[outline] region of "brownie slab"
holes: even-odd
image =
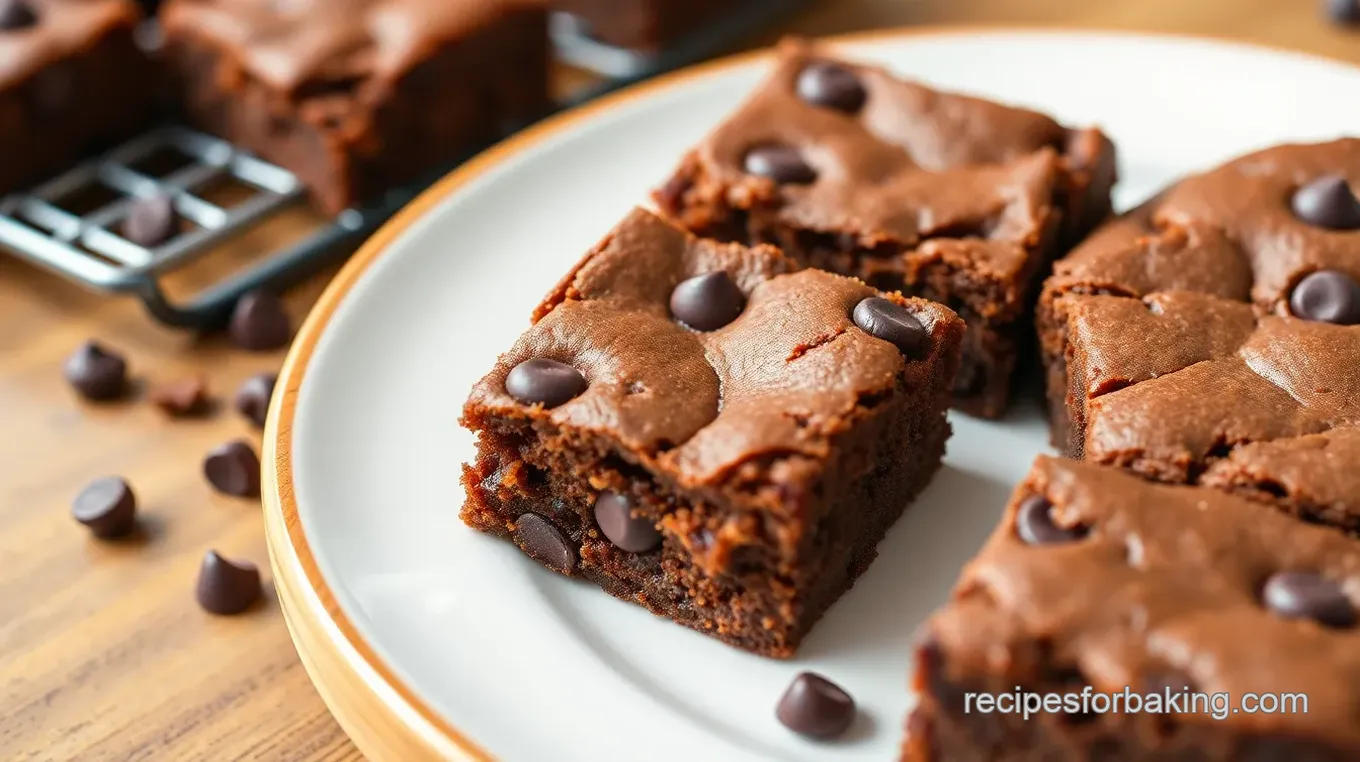
[[[478,434],[477,459],[464,469],[464,521],[473,528],[511,539],[530,556],[558,572],[591,580],[610,593],[740,648],[774,657],[789,657],[812,625],[872,562],[878,541],[938,468],[950,430],[945,415],[963,329],[962,320],[941,304],[880,293],[852,278],[803,269],[771,247],[747,247],[695,238],[651,213],[637,209],[584,258],[536,310],[533,325],[472,390],[461,423]]]
[[[553,0],[554,7],[575,17],[585,24],[588,34],[599,41],[625,48],[642,51],[656,51],[714,21],[724,13],[729,13],[743,5],[754,5],[753,0]]]
[[[1014,495],[998,529],[964,571],[949,603],[926,623],[918,637],[915,682],[921,701],[909,721],[904,762],[1136,760],[1279,760],[1340,761],[1360,758],[1360,629],[1355,626],[1360,597],[1360,543],[1330,529],[1306,525],[1259,504],[1208,488],[1152,484],[1115,469],[1042,456]],[[1129,691],[1146,695],[1227,694],[1217,719],[1206,699],[1149,712],[1099,712],[1097,700],[1076,703],[1086,689],[1108,696]],[[1015,695],[1016,691],[1073,698],[1072,704],[1052,704],[1057,711],[1029,716],[966,709],[967,694]],[[1251,712],[1244,698],[1306,694],[1306,711]]]
[[[968,322],[961,369],[955,388],[955,405],[973,414],[994,418],[1004,412],[1017,362],[1030,341],[1032,301],[1052,259],[1108,215],[1116,162],[1113,146],[1097,129],[1070,130],[1042,114],[932,89],[896,78],[883,69],[836,60],[801,41],[783,43],[773,72],[742,107],[685,157],[673,177],[654,194],[661,208],[697,234],[729,241],[773,243],[804,265],[855,276],[878,288],[936,300],[956,310]]]

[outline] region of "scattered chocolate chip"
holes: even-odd
[[[200,376],[196,376],[154,387],[150,394],[150,401],[167,415],[173,417],[185,417],[201,415],[207,412],[210,406],[206,381]]]
[[[1353,626],[1356,622],[1356,612],[1350,600],[1337,583],[1314,573],[1304,572],[1278,572],[1267,580],[1262,592],[1263,603],[1269,610],[1286,619],[1307,618],[1328,626],[1342,628]]]
[[[729,324],[739,316],[745,307],[746,297],[725,271],[718,270],[687,279],[678,284],[672,292],[669,304],[672,315],[688,327],[698,331],[712,331]]]
[[[1294,288],[1290,297],[1290,307],[1293,314],[1304,319],[1344,325],[1360,324],[1360,283],[1345,273],[1334,270],[1320,270],[1305,276]]]
[[[1360,0],[1326,0],[1325,7],[1328,18],[1336,23],[1346,25],[1360,23]]]
[[[0,4],[0,31],[13,31],[28,28],[36,24],[37,16],[30,4],[24,0],[2,0]]]
[[[202,561],[196,587],[196,599],[202,608],[211,613],[221,615],[232,615],[241,613],[252,607],[261,596],[261,576],[257,566],[247,562],[233,562],[221,556],[214,550],[209,550]]]
[[[792,147],[772,145],[755,148],[747,153],[744,160],[745,171],[749,174],[768,178],[778,183],[799,185],[813,183],[817,178],[817,173],[804,159],[799,151]]]
[[[563,533],[546,519],[534,513],[525,513],[517,519],[514,534],[517,543],[527,555],[552,569],[568,575],[575,569],[577,562],[576,552]]]
[[[242,296],[236,305],[229,326],[230,339],[239,347],[254,351],[267,351],[284,347],[290,342],[292,331],[291,322],[280,299],[272,293],[261,291],[253,291]]]
[[[1039,545],[1069,542],[1081,539],[1085,532],[1079,528],[1061,528],[1053,522],[1051,514],[1052,505],[1044,496],[1032,495],[1023,500],[1018,507],[1016,517],[1016,533],[1026,544]]]
[[[819,106],[853,114],[861,109],[867,98],[867,93],[857,74],[843,65],[827,62],[817,62],[809,65],[800,72],[796,82],[796,92],[804,101]]]
[[[178,220],[171,196],[164,194],[158,194],[153,196],[139,200],[133,204],[122,224],[122,234],[124,238],[145,248],[153,248],[170,239],[178,230]]]
[[[776,708],[776,716],[785,726],[800,734],[821,739],[831,739],[841,735],[852,725],[856,712],[854,699],[841,687],[821,676],[811,672],[803,672],[796,677],[779,701]]]
[[[223,444],[209,452],[203,463],[203,472],[208,482],[221,493],[242,497],[251,497],[258,496],[260,492],[260,475],[261,465],[257,455],[250,445],[243,441],[238,440]]]
[[[586,390],[587,383],[583,375],[576,369],[563,363],[548,359],[534,358],[516,365],[506,376],[505,387],[507,393],[524,404],[542,404],[548,408],[556,407],[574,398]]]
[[[1312,225],[1335,230],[1352,230],[1360,228],[1360,204],[1345,177],[1338,175],[1327,175],[1303,186],[1293,196],[1292,207],[1296,216]]]
[[[89,528],[97,538],[114,538],[127,535],[135,528],[137,507],[135,495],[126,481],[119,477],[105,477],[96,480],[85,487],[73,501],[72,514],[77,521]]]
[[[858,303],[852,313],[852,318],[856,325],[871,335],[896,345],[905,354],[913,354],[925,344],[928,336],[926,329],[906,308],[880,297],[868,297]]]
[[[110,401],[121,397],[127,392],[127,364],[122,356],[110,351],[97,342],[92,340],[86,342],[67,359],[64,365],[64,375],[69,384],[84,398],[94,401]]]
[[[264,427],[270,402],[278,376],[273,373],[260,373],[247,379],[238,390],[233,401],[234,408],[258,427]]]
[[[644,517],[633,516],[633,502],[626,496],[610,491],[600,493],[594,505],[594,513],[596,521],[604,535],[619,549],[632,553],[641,553],[649,551],[659,546],[662,539],[653,522]]]

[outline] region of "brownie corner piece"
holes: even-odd
[[[852,278],[802,268],[773,248],[700,240],[650,212],[636,210],[614,229],[549,296],[531,327],[472,390],[461,422],[477,434],[477,459],[464,467],[464,522],[477,529],[511,539],[528,555],[558,572],[592,581],[613,595],[742,649],[769,656],[788,657],[817,619],[867,569],[885,532],[938,468],[950,429],[945,415],[963,333],[962,321],[944,305],[877,291]]]

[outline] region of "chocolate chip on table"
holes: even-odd
[[[913,354],[925,344],[928,336],[926,329],[906,308],[880,297],[868,297],[858,303],[852,313],[852,318],[856,325],[871,335],[894,344],[905,354]]]
[[[223,557],[214,550],[209,550],[202,561],[196,585],[196,600],[203,609],[211,613],[221,615],[232,615],[241,613],[252,607],[260,598],[262,593],[260,572],[256,566],[247,562],[233,562]]]
[[[0,0],[0,31],[14,31],[28,28],[37,23],[37,16],[29,2],[25,0]]]
[[[807,65],[800,73],[796,82],[796,92],[802,100],[812,104],[852,114],[858,112],[863,106],[867,98],[867,92],[856,73],[843,65],[827,62],[818,62]]]
[[[292,333],[291,322],[279,297],[271,293],[263,291],[252,291],[242,296],[236,304],[229,325],[229,335],[233,343],[244,349],[255,351],[266,351],[282,348],[289,343]]]
[[[106,539],[124,536],[132,532],[136,525],[137,500],[127,481],[119,477],[112,476],[98,479],[86,486],[72,502],[72,515],[77,521],[85,526],[97,537]]]
[[[1269,610],[1284,618],[1307,618],[1331,627],[1343,628],[1353,626],[1356,622],[1355,608],[1338,583],[1314,573],[1293,571],[1276,573],[1267,580],[1262,592],[1263,603]]]
[[[155,386],[149,394],[152,403],[169,417],[187,417],[201,415],[210,409],[208,389],[205,379],[201,375]]]
[[[747,153],[744,160],[744,169],[749,174],[770,179],[778,183],[798,185],[809,184],[817,180],[817,173],[804,159],[798,150],[789,146],[770,145],[755,148]]]
[[[1081,539],[1085,532],[1079,528],[1063,528],[1054,523],[1051,514],[1052,505],[1044,496],[1032,495],[1023,500],[1018,507],[1016,517],[1016,531],[1021,540],[1030,545],[1040,545],[1070,542]]]
[[[108,401],[120,398],[126,393],[128,385],[126,361],[122,356],[111,351],[91,339],[80,346],[66,361],[63,369],[66,380],[84,398],[94,401]]]
[[[258,457],[250,445],[243,441],[239,440],[223,444],[209,452],[203,463],[203,470],[206,480],[219,492],[230,495],[242,497],[251,497],[258,496],[260,492],[260,475],[261,465]]]
[[[669,304],[672,315],[688,327],[698,331],[712,331],[729,324],[739,316],[745,307],[746,297],[726,272],[719,270],[690,278],[677,285],[671,294]]]
[[[1334,22],[1341,24],[1353,24],[1360,23],[1360,0],[1325,0],[1325,6],[1328,17]]]
[[[1305,276],[1294,288],[1290,296],[1290,308],[1293,315],[1304,319],[1344,325],[1360,324],[1360,283],[1346,273],[1334,270],[1320,270]]]
[[[526,513],[517,518],[514,533],[516,541],[527,555],[552,569],[565,574],[573,571],[577,563],[577,554],[572,545],[559,529],[546,519],[534,513]]]
[[[150,197],[140,199],[133,204],[122,224],[122,234],[124,238],[145,248],[153,248],[169,240],[178,231],[178,219],[171,196],[164,194],[157,194]]]
[[[855,702],[848,692],[826,678],[811,672],[803,672],[796,677],[777,704],[776,715],[782,724],[800,734],[820,739],[831,739],[841,735],[852,725],[856,712]]]
[[[1360,204],[1345,177],[1338,175],[1326,175],[1301,187],[1293,196],[1291,206],[1296,216],[1309,224],[1333,230],[1351,230],[1360,229]]]
[[[587,382],[580,372],[569,365],[549,359],[535,358],[518,364],[506,375],[505,386],[507,393],[522,403],[531,405],[540,403],[549,408],[556,407],[574,398],[586,390]]]
[[[239,388],[233,400],[234,409],[260,428],[265,425],[268,408],[278,376],[273,373],[261,373],[250,377]]]
[[[633,515],[633,502],[626,496],[610,491],[600,493],[594,505],[594,515],[598,526],[609,541],[622,550],[632,553],[640,553],[652,550],[659,546],[662,539],[653,522],[646,518]]]

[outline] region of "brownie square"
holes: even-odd
[[[1303,524],[1264,506],[1216,490],[1149,483],[1115,469],[1042,456],[1015,494],[998,528],[977,557],[966,567],[949,603],[926,623],[918,637],[915,684],[920,700],[909,722],[903,762],[986,760],[990,762],[1117,760],[1196,760],[1201,762],[1360,759],[1360,629],[1355,626],[1360,597],[1360,543],[1330,529]],[[979,695],[1014,696],[1054,697],[1046,710],[1032,715],[985,709]],[[1137,705],[1122,697],[1126,689],[1139,697]],[[1110,711],[1117,696],[1122,710]]]
[[[557,9],[572,15],[585,24],[587,33],[597,40],[620,47],[642,51],[656,51],[716,20],[724,14],[755,4],[755,0],[553,0]]]
[[[532,326],[472,390],[461,423],[478,434],[477,460],[464,468],[466,524],[512,540],[527,554],[557,572],[593,581],[609,593],[737,647],[772,657],[789,657],[821,614],[867,569],[885,532],[939,467],[950,428],[945,415],[963,329],[962,320],[941,304],[880,293],[854,279],[800,267],[775,249],[699,240],[649,212],[636,210],[591,251],[539,306]]]
[[[855,276],[876,287],[939,301],[958,311],[967,324],[961,371],[955,385],[955,405],[972,414],[995,418],[1004,411],[1017,361],[1030,341],[1032,301],[1052,259],[1110,213],[1109,191],[1115,179],[1115,148],[1100,131],[1067,129],[1043,114],[928,88],[878,68],[837,60],[801,41],[783,43],[772,73],[741,108],[686,156],[674,176],[654,195],[661,208],[697,234],[730,241],[774,243],[803,265]]]
[[[134,33],[142,15],[132,0],[30,0],[11,9],[0,29],[0,145],[4,145],[4,156],[0,163],[0,195],[37,184],[67,169],[90,152],[106,148],[135,134],[152,122],[157,113],[159,90],[152,62],[134,41]]]
[[[465,153],[501,136],[512,125],[541,115],[549,108],[546,7],[530,0],[395,0],[356,0],[277,3],[270,0],[170,0],[161,11],[168,56],[184,85],[187,117],[200,128],[223,137],[294,172],[308,186],[321,209],[332,214],[440,169]]]

